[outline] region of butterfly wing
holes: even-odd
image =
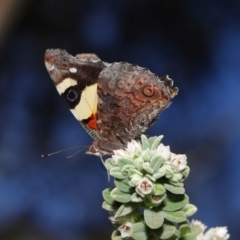
[[[84,128],[95,140],[89,149],[87,153],[98,155],[112,154],[114,149],[120,149],[126,147],[126,143],[132,139],[136,139],[154,123],[162,111],[168,107],[172,98],[177,94],[178,89],[172,87],[173,81],[167,76],[160,78],[148,70],[135,65],[122,62],[110,64],[102,61],[94,54],[78,54],[75,58],[64,50],[56,49],[48,49],[45,54],[45,65],[59,93],[64,99],[68,105],[70,110]]]
[[[108,64],[103,62],[94,54],[79,54],[75,57],[69,54],[65,50],[57,49],[48,49],[45,54],[45,64],[49,74],[53,81],[59,93],[64,99],[68,106],[70,110],[83,127],[94,139],[98,139],[98,132],[96,123],[97,105],[97,92],[98,78],[99,74]]]
[[[94,154],[112,154],[113,150],[126,147],[126,143],[132,139],[135,139],[148,129],[156,120],[159,116],[161,112],[169,106],[173,97],[177,94],[178,90],[177,88],[172,88],[173,81],[167,76],[160,78],[148,70],[132,64],[122,62],[120,63],[113,63],[101,71],[98,80],[98,86],[97,91],[98,95],[97,116],[97,128],[99,132],[99,139],[93,143],[88,152]]]

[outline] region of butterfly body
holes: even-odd
[[[95,140],[89,149],[87,153],[98,155],[109,155],[113,154],[113,150],[125,148],[128,142],[139,137],[143,133],[156,121],[162,111],[170,105],[171,99],[177,94],[178,89],[172,87],[173,81],[167,76],[160,78],[145,68],[124,62],[114,63],[110,64],[102,61],[94,54],[79,54],[74,57],[69,54],[64,50],[56,49],[48,49],[45,54],[45,65],[59,93],[67,103],[70,110],[84,128]]]

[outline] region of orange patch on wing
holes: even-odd
[[[97,124],[96,115],[94,114],[92,114],[88,120],[87,125],[88,127],[92,129],[97,130]]]

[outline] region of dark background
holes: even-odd
[[[146,67],[160,76],[168,74],[173,78],[180,91],[170,108],[165,111],[155,125],[146,133],[150,136],[164,134],[163,144],[170,145],[173,152],[187,154],[191,171],[186,183],[187,193],[190,197],[190,202],[198,206],[198,212],[193,216],[210,227],[228,226],[232,240],[239,239],[240,231],[240,126],[240,1],[200,0],[163,1],[125,0],[70,0],[66,1],[52,0],[1,0],[0,5],[0,191],[0,240],[26,239],[37,240],[54,239],[88,240],[109,239],[113,228],[108,220],[108,213],[101,208],[102,200],[101,191],[111,185],[107,181],[107,176],[97,157],[84,155],[84,151],[69,160],[65,158],[69,153],[60,154],[44,159],[40,158],[41,154],[75,146],[89,146],[92,141],[74,118],[58,94],[45,68],[43,60],[44,53],[47,48],[62,48],[74,55],[78,53],[93,52],[106,62],[125,61]]]

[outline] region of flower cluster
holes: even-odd
[[[111,215],[110,220],[117,228],[112,235],[112,240],[129,239],[141,240],[148,239],[169,239],[173,240],[177,239],[200,240],[215,240],[215,238],[201,238],[214,233],[208,232],[203,234],[205,228],[201,227],[194,221],[191,225],[187,218],[195,213],[198,209],[193,205],[189,203],[189,199],[185,192],[183,181],[187,178],[189,171],[186,155],[171,153],[169,146],[164,146],[161,142],[163,136],[147,138],[143,134],[140,142],[133,140],[128,144],[126,150],[115,150],[113,156],[105,161],[105,165],[110,175],[114,177],[115,188],[108,188],[103,191],[103,208],[107,210]],[[228,238],[220,237],[216,240],[225,240]]]
[[[229,239],[230,235],[228,234],[227,227],[218,227],[209,229],[208,231],[204,233],[205,229],[206,231],[206,226],[199,221],[197,220],[192,220],[191,224],[191,228],[193,231],[200,232],[196,237],[196,240],[225,240]]]

